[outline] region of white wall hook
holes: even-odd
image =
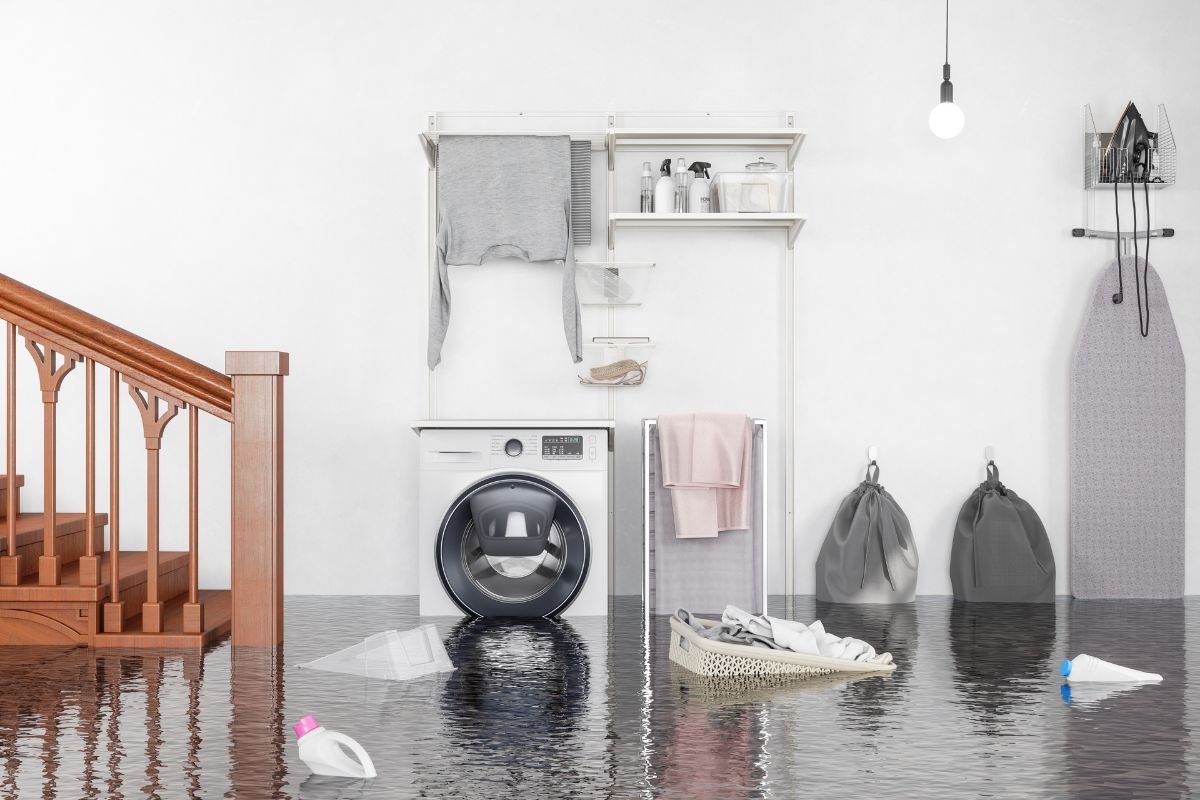
[[[985,463],[995,461],[995,449],[993,445],[989,445],[984,447],[984,457]]]
[[[867,452],[868,462],[877,462],[878,449],[876,446],[869,446]]]

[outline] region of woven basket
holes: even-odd
[[[758,677],[770,675],[789,675],[799,677],[812,677],[837,673],[889,673],[895,671],[895,665],[863,662],[797,653],[789,650],[777,650],[710,640],[701,636],[688,625],[674,617],[670,619],[672,633],[669,656],[672,661],[692,672],[705,677]],[[707,620],[696,620],[707,627],[718,623]]]

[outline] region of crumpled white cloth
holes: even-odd
[[[722,622],[739,624],[752,633],[770,637],[780,647],[799,653],[864,662],[887,664],[893,663],[891,653],[877,654],[875,648],[867,642],[850,637],[842,637],[826,632],[820,619],[808,625],[795,621],[777,618],[766,615],[752,615],[732,605],[726,607],[722,615]]]

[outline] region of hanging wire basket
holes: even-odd
[[[1084,189],[1094,189],[1115,184],[1145,183],[1152,187],[1172,186],[1176,180],[1177,157],[1175,141],[1164,104],[1157,107],[1157,129],[1149,132],[1150,143],[1148,159],[1136,159],[1126,148],[1111,146],[1113,131],[1098,131],[1089,105],[1084,105]]]

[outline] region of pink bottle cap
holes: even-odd
[[[293,729],[297,737],[301,738],[309,732],[319,727],[318,721],[311,715],[306,715],[297,723],[293,725]]]

